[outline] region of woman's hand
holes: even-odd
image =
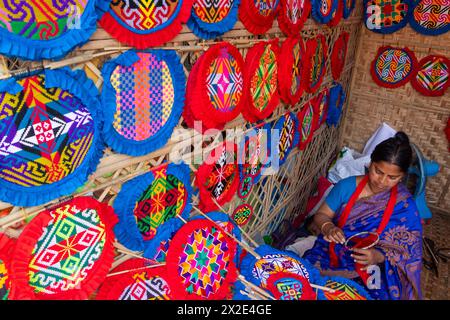
[[[361,264],[367,266],[361,269],[364,270],[370,265],[375,265],[384,262],[385,258],[382,252],[374,248],[366,249],[359,249],[355,248],[351,250],[355,253],[350,256],[354,259],[355,263]]]
[[[343,244],[345,243],[345,236],[343,231],[338,227],[331,223],[329,224],[328,224],[322,228],[322,232],[324,236],[324,240],[328,242],[333,242]]]

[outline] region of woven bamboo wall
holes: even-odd
[[[347,112],[343,126],[343,139],[340,146],[348,146],[361,152],[367,140],[381,123],[385,122],[395,129],[405,131],[411,139],[421,150],[426,158],[436,161],[442,166],[439,174],[429,179],[427,183],[427,200],[429,205],[442,210],[450,215],[450,154],[448,147],[447,140],[443,131],[450,113],[450,90],[441,97],[427,97],[420,94],[408,83],[401,88],[393,89],[379,87],[372,79],[370,72],[370,65],[379,47],[389,45],[396,47],[407,47],[413,51],[419,60],[431,54],[438,54],[450,57],[450,32],[440,36],[427,36],[417,33],[409,25],[401,30],[389,35],[377,34],[368,30],[364,27],[361,33],[359,48],[356,59],[357,63],[355,69]]]
[[[257,243],[262,243],[262,237],[274,231],[283,219],[292,220],[296,214],[303,211],[308,197],[315,186],[314,183],[317,176],[324,173],[330,161],[335,155],[342,132],[341,127],[329,128],[324,125],[315,133],[313,141],[305,151],[294,150],[282,168],[274,175],[264,177],[253,189],[247,201],[254,207],[255,213],[251,221],[245,226],[245,230]],[[169,159],[169,154],[174,151],[183,154],[185,159],[191,157],[195,139],[180,140],[177,136],[177,130],[185,127],[182,118],[168,144],[160,149],[142,157],[132,157],[115,153],[107,149],[96,172],[91,175],[88,181],[83,187],[78,189],[75,195],[91,195],[102,201],[113,203],[124,182],[145,172]],[[104,30],[99,29],[85,45],[71,54],[61,65],[68,64],[73,68],[83,68],[101,90],[103,81],[100,70],[104,61],[114,57],[126,49],[113,39]],[[332,29],[308,19],[302,32],[304,40],[312,38],[320,32],[325,35],[329,49],[329,57],[334,43],[343,30],[351,34],[348,46],[347,61],[340,81],[348,94],[355,58],[356,49],[361,28],[360,6],[348,20],[342,20],[339,26]],[[178,51],[187,76],[191,66],[202,51],[208,48],[213,42],[200,40],[193,35],[187,27],[183,26],[182,32],[171,42],[165,45]],[[0,230],[14,237],[18,237],[25,224],[41,210],[45,207],[12,207],[7,203],[0,203]],[[262,37],[255,37],[245,30],[239,21],[231,32],[225,33],[223,40],[229,41],[239,48],[244,57],[247,49],[260,39],[269,39],[275,37],[285,40],[275,20],[273,27]],[[43,63],[33,63],[7,59],[0,56],[0,71],[6,72],[41,66]],[[297,113],[314,95],[304,94],[300,103],[293,108],[280,104],[270,119],[277,120],[287,109]],[[115,243],[118,250],[117,259],[113,266],[130,257],[139,253],[130,253],[119,244]],[[225,127],[227,128],[244,128],[247,122],[240,116]],[[332,82],[330,63],[328,60],[326,77],[321,87],[330,86]],[[236,196],[225,208],[229,212],[243,202]],[[221,140],[221,134],[209,139],[210,145],[207,151],[218,145]],[[191,137],[199,134],[190,129]],[[191,166],[192,171],[196,170],[196,166]],[[194,205],[199,201],[195,198]]]

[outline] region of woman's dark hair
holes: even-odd
[[[376,162],[383,161],[399,166],[404,173],[407,173],[412,160],[412,150],[408,136],[404,132],[400,131],[393,137],[383,141],[377,145],[371,155],[372,162]]]

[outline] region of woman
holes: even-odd
[[[304,257],[319,268],[323,275],[343,276],[364,284],[374,299],[421,299],[420,278],[422,258],[422,230],[421,221],[415,203],[406,187],[400,182],[407,172],[412,158],[412,151],[407,135],[399,131],[395,136],[378,144],[371,155],[371,161],[367,176],[354,176],[340,180],[333,188],[314,217],[314,222],[320,230],[321,234],[316,241],[313,248],[305,253]],[[378,232],[379,242],[374,247],[366,249],[350,249],[344,245],[347,238],[363,231]]]

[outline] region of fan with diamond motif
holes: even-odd
[[[448,88],[450,87],[450,59],[440,55],[432,55],[422,59],[418,64],[418,67],[414,71],[414,73],[411,78],[411,84],[417,91],[426,96],[443,96]]]
[[[322,125],[326,121],[328,113],[330,97],[330,91],[328,88],[324,88],[314,100],[313,105],[315,108],[315,112],[317,116],[316,126],[314,130],[318,130]]]
[[[281,271],[282,272],[275,273],[269,276],[267,280],[267,288],[269,292],[271,292],[275,299],[280,300],[316,300],[316,295],[307,278],[301,275],[293,273]]]
[[[280,28],[285,35],[294,37],[298,36],[309,16],[311,11],[311,4],[310,0],[280,0],[279,11],[277,17],[278,23]]]
[[[94,84],[83,71],[73,71],[68,68],[48,70],[29,76],[8,79],[0,82],[0,120],[0,143],[1,147],[0,158],[0,200],[19,206],[30,206],[39,205],[59,197],[68,195],[84,184],[90,174],[95,170],[103,152],[104,145],[101,137],[102,115],[98,91]]]
[[[334,292],[331,291],[321,290],[318,293],[318,300],[372,300],[370,295],[365,288],[360,285],[354,281],[343,277],[322,277],[317,281],[320,285],[330,289],[334,290]]]
[[[145,251],[148,244],[155,236],[159,227],[170,219],[181,217],[186,219],[190,215],[191,205],[192,188],[190,184],[190,169],[186,164],[182,163],[178,164],[171,163],[154,168],[149,172],[131,180],[122,185],[122,188],[114,202],[113,206],[119,218],[119,222],[114,230],[118,241],[131,250],[138,251]]]
[[[314,104],[314,99],[308,101],[301,111],[297,114],[298,122],[298,130],[300,134],[299,143],[298,145],[300,150],[304,150],[312,140],[316,126],[317,128],[318,116],[317,109]]]
[[[64,300],[73,299],[86,299],[98,288],[105,278],[114,258],[114,237],[113,228],[117,221],[113,209],[108,205],[89,197],[78,197],[39,213],[24,229],[17,240],[16,246],[14,250],[10,272],[11,284],[11,299],[17,300],[30,299],[60,299]]]
[[[306,50],[305,55],[303,67],[303,78],[305,82],[305,88],[306,92],[311,93],[315,93],[319,88],[322,82],[326,72],[326,63],[328,55],[328,45],[327,47],[325,36],[320,34],[314,38],[307,41],[305,45]]]

